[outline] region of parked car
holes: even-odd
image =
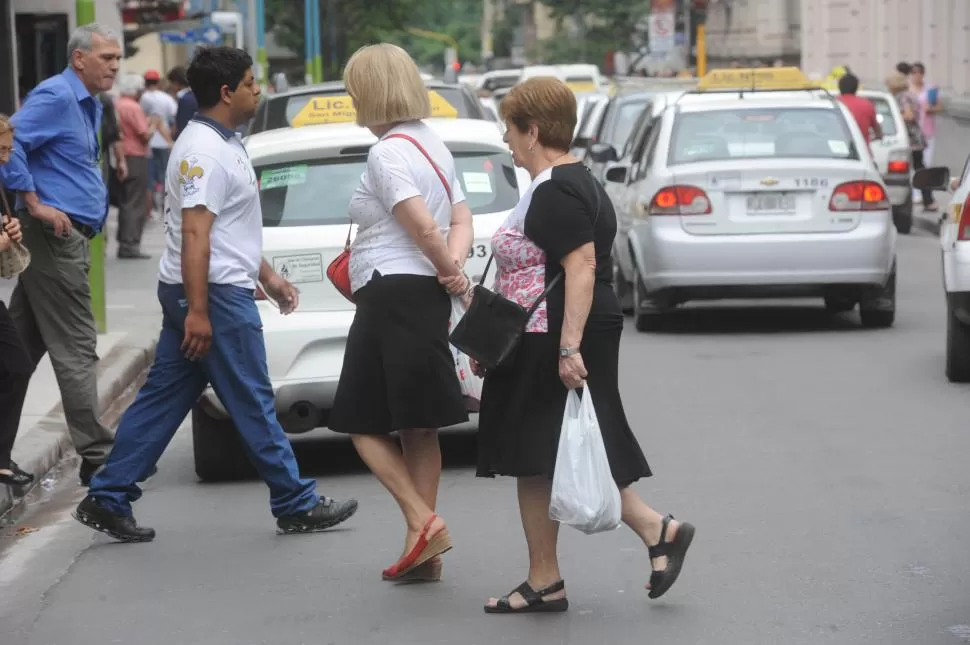
[[[244,142],[258,177],[263,218],[263,255],[278,273],[301,289],[299,310],[285,317],[257,290],[257,302],[263,326],[269,372],[279,421],[286,433],[297,434],[326,426],[342,365],[347,335],[355,309],[326,278],[326,268],[344,247],[349,228],[347,207],[365,166],[369,148],[378,140],[370,131],[348,122],[310,127],[277,129],[251,136]],[[493,122],[469,119],[430,119],[425,121],[440,135],[454,155],[458,179],[474,216],[475,240],[465,269],[472,278],[481,273],[489,256],[491,236],[513,208],[530,183],[527,173],[514,167],[510,152]],[[248,477],[253,473],[232,422],[212,388],[208,388],[191,412],[196,474],[204,481],[226,480]]]
[[[947,320],[945,354],[945,374],[951,383],[970,383],[970,158],[968,158],[960,176],[950,181],[949,169],[945,167],[936,167],[919,170],[914,175],[913,183],[917,189],[940,190],[953,190],[950,212],[944,215],[940,232],[940,241],[942,252],[943,283],[946,300]]]
[[[607,164],[618,161],[641,116],[649,107],[656,92],[648,91],[617,95],[608,101],[597,128],[588,142],[584,163],[589,167],[593,176],[602,183],[605,183],[604,175]]]
[[[353,114],[353,106],[342,80],[298,87],[286,92],[270,95],[262,100],[248,128],[248,134],[255,134],[274,129],[345,122],[348,114]],[[463,84],[428,79],[424,81],[429,91],[434,117],[490,120],[488,115],[472,89]]]
[[[794,297],[820,297],[830,312],[842,314],[859,306],[863,327],[889,327],[894,323],[896,292],[896,233],[886,186],[866,147],[866,141],[844,104],[814,86],[797,68],[772,68],[765,70],[718,70],[703,78],[696,89],[683,94],[638,128],[625,160],[606,169],[607,188],[618,214],[617,290],[634,314],[637,330],[649,331],[662,322],[663,316],[685,302],[700,300]]]
[[[911,144],[902,113],[895,98],[889,92],[869,90],[859,90],[858,96],[868,99],[874,105],[883,135],[882,140],[873,140],[870,146],[874,160],[886,186],[893,211],[894,223],[899,233],[909,234],[913,224],[912,156]]]

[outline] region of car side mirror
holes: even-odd
[[[607,169],[605,176],[606,181],[616,183],[624,183],[626,180],[628,170],[626,166],[618,165]]]
[[[949,168],[945,167],[933,167],[918,170],[914,175],[912,183],[914,187],[919,190],[947,190],[950,186],[950,175]]]
[[[594,162],[601,163],[606,163],[618,161],[617,153],[615,149],[612,145],[605,143],[599,142],[592,144],[589,148],[589,155]]]

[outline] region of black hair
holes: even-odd
[[[904,75],[909,75],[912,70],[912,65],[906,62],[901,62],[897,64],[896,69],[898,72]]]
[[[920,62],[914,62],[911,68],[911,71],[917,71],[925,75],[926,70],[925,65]]]
[[[190,62],[187,72],[188,83],[198,103],[199,109],[209,109],[217,105],[221,98],[221,88],[226,85],[231,91],[235,91],[253,64],[251,57],[240,48],[224,47],[199,48]]]
[[[839,78],[838,84],[840,93],[853,95],[857,92],[859,85],[859,80],[855,75],[848,73]]]
[[[176,66],[169,71],[167,75],[167,81],[186,87],[189,86],[185,68],[181,66]]]

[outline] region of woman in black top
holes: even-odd
[[[528,580],[505,596],[488,600],[486,612],[564,611],[568,606],[557,560],[558,523],[548,518],[551,484],[568,390],[589,385],[614,480],[621,490],[622,519],[648,545],[653,569],[648,588],[653,599],[665,593],[676,579],[694,531],[693,526],[660,515],[644,503],[629,485],[652,473],[626,418],[618,388],[618,353],[624,318],[612,287],[612,248],[617,226],[616,215],[604,190],[569,151],[576,120],[576,100],[564,83],[552,78],[533,78],[514,87],[500,105],[507,128],[506,137],[516,164],[528,170],[534,181],[514,211],[491,239],[497,270],[495,289],[504,296],[528,307],[556,275],[566,274],[530,320],[516,353],[500,367],[485,374],[480,411],[478,476],[510,475],[518,479],[518,498],[530,556]]]

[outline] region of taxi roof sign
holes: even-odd
[[[794,91],[820,89],[819,84],[812,81],[797,67],[772,67],[767,68],[732,69],[716,70],[705,75],[698,83],[696,91],[701,92],[734,91],[779,91],[790,90]]]
[[[306,104],[290,121],[292,127],[305,127],[305,126],[356,122],[356,112],[351,97],[347,94],[336,94],[311,97]],[[459,114],[456,108],[437,92],[429,89],[429,97],[432,109],[431,118],[457,118]]]

